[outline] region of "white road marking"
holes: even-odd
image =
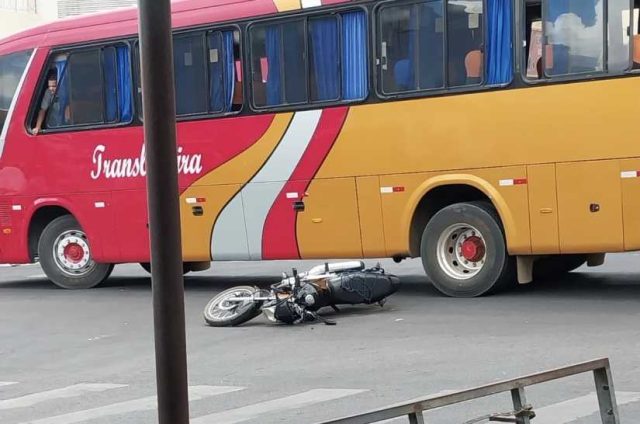
[[[6,400],[0,400],[0,410],[29,407],[42,402],[80,396],[86,393],[95,392],[100,392],[118,388],[127,387],[127,385],[115,384],[79,384],[63,388],[41,392]]]
[[[96,341],[108,338],[111,338],[115,336],[113,335],[101,335],[87,339],[89,341]]]
[[[259,417],[263,414],[296,409],[315,404],[358,394],[367,391],[365,390],[333,389],[315,389],[303,393],[233,409],[196,418],[191,420],[191,424],[233,424],[242,422]]]
[[[95,419],[135,412],[149,411],[157,409],[157,399],[155,395],[147,397],[113,404],[95,408],[26,422],[21,424],[72,424],[79,423]],[[191,386],[189,389],[189,400],[194,401],[228,393],[243,390],[243,387],[218,386]]]
[[[8,386],[17,384],[17,382],[0,382],[0,387]]]
[[[444,390],[439,392],[429,395],[425,398],[422,397],[407,401],[406,403],[436,398],[458,392],[460,390]],[[375,424],[407,424],[407,419],[406,415],[401,417],[394,418],[387,420],[381,421]],[[425,412],[425,414],[429,412],[437,410],[442,408],[435,408]]]
[[[576,419],[586,417],[599,412],[599,407],[596,393],[594,392],[587,395],[540,408],[534,408],[537,417],[534,420],[535,424],[566,424],[576,420]],[[616,392],[616,400],[619,407],[625,404],[632,403],[640,401],[640,392]]]
[[[44,274],[35,274],[27,277],[29,279],[45,279],[48,277]]]

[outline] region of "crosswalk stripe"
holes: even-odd
[[[577,419],[589,416],[598,412],[599,408],[597,394],[594,392],[587,395],[540,408],[534,408],[536,415],[535,424],[567,424]],[[640,393],[636,392],[616,392],[616,399],[618,406],[626,404],[640,401]]]
[[[0,387],[8,386],[17,384],[17,382],[0,382]]]
[[[95,392],[100,392],[118,388],[127,387],[127,385],[115,384],[77,384],[63,388],[41,392],[20,397],[4,400],[0,400],[0,410],[28,407],[43,402],[53,400],[76,397],[86,393]]]
[[[366,391],[367,390],[347,389],[316,389],[294,395],[260,403],[199,417],[191,420],[191,424],[234,424],[256,418],[263,414],[279,411],[283,411],[295,409],[310,405],[340,398],[355,395]]]
[[[78,423],[95,419],[135,412],[149,411],[157,409],[157,396],[147,397],[113,404],[86,410],[40,419],[29,421],[21,424],[71,424]],[[191,386],[189,389],[189,400],[194,401],[228,393],[243,390],[243,387],[221,386]]]
[[[412,400],[406,401],[406,403],[415,402],[431,399],[447,395],[458,392],[460,390],[445,390],[429,395],[425,397],[416,398]],[[375,424],[406,424],[407,419],[406,415],[401,417],[394,418],[387,420],[381,421]],[[434,408],[424,413],[435,411],[442,408]]]

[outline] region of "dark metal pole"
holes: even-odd
[[[157,386],[159,424],[185,424],[189,423],[187,368],[185,332],[183,273],[178,190],[175,103],[171,25],[170,0],[138,0],[139,7],[141,67],[143,95],[144,127],[147,167],[147,189],[150,230]]]

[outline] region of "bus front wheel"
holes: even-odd
[[[489,202],[476,201],[450,205],[437,212],[429,221],[423,233],[421,244],[421,257],[426,274],[434,286],[445,295],[453,297],[474,297],[484,295],[510,284],[514,279],[515,262],[508,254],[503,229],[498,213]]]
[[[39,262],[44,272],[51,281],[58,286],[65,289],[86,289],[94,287],[108,278],[113,269],[113,264],[100,264],[93,260],[88,239],[86,235],[74,217],[70,215],[64,215],[53,220],[46,226],[39,240],[38,247]]]

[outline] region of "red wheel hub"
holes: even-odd
[[[485,255],[486,249],[484,243],[478,236],[473,236],[466,239],[461,245],[462,255],[465,259],[471,262],[477,262],[482,259]]]
[[[64,248],[64,255],[66,259],[74,263],[78,263],[81,262],[85,254],[84,249],[80,245],[75,243],[71,243]]]

